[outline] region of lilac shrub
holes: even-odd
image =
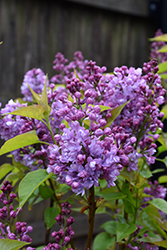
[[[106,67],[97,66],[96,62],[84,60],[81,52],[75,52],[73,61],[69,63],[67,59],[59,52],[55,57],[53,69],[57,72],[50,80],[46,80],[45,74],[39,69],[32,69],[26,73],[21,88],[24,102],[20,103],[10,100],[6,106],[0,110],[0,132],[2,139],[11,141],[22,135],[35,133],[36,138],[34,143],[26,144],[27,146],[4,152],[10,152],[16,162],[26,166],[25,176],[21,182],[20,187],[29,177],[30,186],[34,184],[29,176],[40,173],[45,176],[36,185],[35,189],[39,188],[39,198],[50,199],[51,209],[59,209],[60,214],[50,220],[56,219],[61,228],[58,232],[52,232],[54,243],[46,243],[43,250],[64,249],[75,249],[70,238],[75,234],[70,225],[75,221],[72,217],[66,218],[71,213],[71,208],[68,202],[60,201],[63,194],[61,187],[65,186],[72,191],[77,199],[81,199],[81,212],[88,212],[89,229],[86,249],[91,249],[94,223],[94,217],[100,206],[110,209],[117,232],[113,234],[120,249],[142,249],[143,246],[147,248],[158,247],[156,240],[151,241],[153,235],[158,234],[159,242],[165,240],[166,235],[163,229],[151,226],[156,223],[149,224],[151,231],[151,235],[144,223],[144,219],[150,206],[156,207],[156,219],[152,216],[152,220],[161,220],[159,212],[159,198],[165,203],[166,189],[156,183],[152,186],[147,180],[147,176],[152,175],[148,167],[156,161],[155,153],[157,149],[156,143],[163,128],[162,119],[164,115],[158,107],[164,103],[165,90],[161,84],[161,79],[158,73],[158,64],[156,58],[143,64],[143,68],[116,67],[112,73],[106,73]],[[104,227],[106,231],[96,237],[109,237],[110,244],[106,245],[106,249],[114,244],[112,234]],[[122,239],[120,235],[121,228],[125,228]],[[119,212],[113,217],[112,209]],[[47,230],[47,234],[50,233],[51,225]],[[116,199],[115,206],[111,201]],[[23,225],[26,234],[28,229]],[[28,247],[27,250],[31,250],[36,248]],[[94,248],[97,249],[96,238]],[[45,223],[48,227],[47,221],[45,217]],[[40,113],[35,113],[38,108]],[[47,190],[47,194],[41,190]],[[31,197],[27,196],[26,201]],[[111,192],[111,197],[107,196]],[[129,234],[125,235],[127,230]],[[17,224],[18,228],[21,224]]]

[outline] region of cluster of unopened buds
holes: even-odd
[[[13,188],[10,182],[5,180],[1,188],[0,200],[3,204],[4,205],[0,210],[0,218],[2,222],[0,222],[0,238],[6,238],[14,240],[23,241],[27,242],[28,243],[32,242],[32,240],[28,234],[26,234],[32,232],[33,229],[32,226],[27,226],[27,223],[25,222],[18,222],[20,221],[15,222],[15,230],[13,231],[10,229],[13,228],[13,218],[17,218],[16,217],[21,210],[16,209],[16,212],[15,210],[12,204],[13,204],[14,200],[17,196],[16,194],[12,193],[12,188]]]
[[[60,230],[56,232],[57,231],[53,231],[51,235],[54,239],[55,242],[53,243],[48,243],[48,245],[44,247],[43,246],[43,250],[57,250],[64,249],[63,247],[67,247],[65,249],[68,250],[73,250],[73,248],[68,248],[68,243],[70,242],[71,238],[74,234],[74,232],[71,226],[74,222],[74,218],[70,216],[69,218],[69,216],[71,212],[71,205],[67,202],[61,204],[61,214],[57,215],[57,216],[55,219],[59,225],[60,226],[61,226]],[[27,250],[36,250],[36,248],[30,247],[28,247]]]

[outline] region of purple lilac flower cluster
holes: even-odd
[[[74,68],[81,80],[82,79],[85,71],[85,68],[87,64],[88,60],[84,60],[82,53],[80,51],[76,51],[74,54],[73,62],[72,60],[68,65],[68,61],[64,56],[64,55],[60,53],[60,52],[56,54],[55,59],[53,62],[54,66],[53,65],[53,69],[57,71],[57,74],[55,75],[51,78],[51,82],[57,84],[66,84],[66,79],[71,78],[75,75],[74,72]]]
[[[15,198],[17,197],[16,194],[12,193],[12,188],[13,188],[9,181],[4,181],[4,182],[1,188],[0,200],[3,204],[4,205],[0,210],[0,220],[1,218],[2,222],[0,222],[0,238],[6,238],[14,240],[23,241],[28,242],[26,243],[32,242],[32,240],[28,234],[28,233],[32,231],[34,229],[30,226],[29,225],[28,227],[26,222],[19,222],[19,221],[15,223],[15,232],[11,231],[13,218],[17,218],[16,217],[21,210],[16,209],[16,212],[15,210],[12,204],[13,204]]]
[[[163,125],[159,118],[163,117],[163,113],[161,113],[156,104],[157,102],[160,106],[164,101],[165,89],[161,86],[161,82],[160,77],[156,73],[158,70],[157,63],[154,59],[148,63],[144,63],[143,70],[145,73],[144,77],[140,68],[136,70],[133,68],[128,69],[124,66],[119,69],[117,67],[115,70],[117,77],[113,76],[114,82],[112,79],[111,83],[115,82],[115,88],[116,90],[108,100],[112,100],[112,103],[120,99],[120,104],[124,102],[130,101],[125,107],[121,113],[121,115],[117,117],[113,124],[112,123],[113,130],[120,129],[120,127],[130,136],[128,137],[134,136],[136,139],[133,149],[129,156],[130,160],[130,163],[127,170],[138,170],[137,162],[140,157],[145,157],[149,165],[155,162],[155,158],[153,155],[155,152],[156,144],[153,142],[158,139],[158,134],[156,134],[156,130],[158,127],[162,129]],[[152,139],[150,134],[150,130],[152,133]]]
[[[152,197],[145,197],[143,201],[146,202],[147,202],[153,199],[154,198],[158,198],[165,199],[167,192],[167,188],[164,187],[158,184],[158,180],[157,182],[155,179],[153,184],[151,181],[148,183],[150,187],[145,187],[144,189],[144,193],[149,195]]]
[[[167,61],[167,53],[159,53],[158,50],[162,48],[162,47],[166,45],[166,43],[162,41],[156,42],[154,41],[151,45],[151,51],[150,56],[151,58],[155,58],[157,59],[159,63],[163,63],[163,62]],[[162,31],[159,28],[155,34],[155,37],[163,35]]]
[[[162,104],[164,101],[165,90],[162,88],[160,78],[156,72],[158,71],[157,62],[153,60],[143,65],[144,77],[141,69],[128,68],[124,66],[120,68],[115,68],[113,76],[109,74],[103,75],[105,67],[100,68],[96,63],[91,61],[87,63],[82,82],[79,78],[73,77],[67,80],[67,87],[73,100],[71,103],[65,96],[63,101],[66,105],[66,107],[58,111],[60,116],[64,118],[68,124],[67,128],[63,122],[59,127],[64,132],[55,136],[57,144],[48,147],[50,163],[48,167],[48,172],[53,172],[57,175],[60,182],[72,186],[73,192],[84,194],[84,188],[88,189],[94,185],[99,186],[98,178],[104,178],[108,181],[108,186],[114,185],[114,182],[124,166],[126,166],[129,171],[138,169],[138,159],[144,156],[149,164],[154,163],[155,158],[154,156],[156,145],[154,141],[158,139],[158,134],[155,133],[157,128],[163,128],[163,125],[159,118],[163,117],[155,103]],[[121,113],[115,120],[110,127],[106,127],[107,121],[112,115],[110,110],[129,101]],[[108,110],[102,111],[101,106],[108,106]],[[86,128],[85,123],[89,121],[89,128]],[[150,130],[153,134],[151,137]]]
[[[21,88],[21,93],[22,93],[24,97],[23,100],[28,102],[32,102],[33,100],[33,98],[30,90],[28,86],[28,85],[38,94],[42,93],[42,90],[44,86],[45,82],[46,76],[43,71],[39,68],[32,68],[34,69],[30,70],[25,74]],[[49,81],[46,82],[49,83]]]
[[[51,138],[51,136],[47,127],[40,121],[22,116],[7,114],[19,108],[26,107],[27,107],[27,103],[21,104],[17,101],[10,100],[5,106],[5,107],[0,110],[0,115],[2,119],[0,119],[0,134],[2,139],[7,140],[8,140],[20,134],[21,134],[34,130],[36,130],[37,135],[41,141],[49,142],[53,142]],[[38,167],[43,167],[44,163],[44,161],[47,155],[46,146],[42,145],[31,145],[33,146],[28,146],[11,152],[17,162],[20,162],[33,170],[40,168]]]
[[[95,62],[83,60],[83,55],[79,52],[74,53],[74,61],[68,64],[67,61],[62,54],[58,53],[55,58],[54,65],[54,69],[60,73],[61,77],[51,79],[51,83],[47,91],[49,105],[51,106],[50,123],[54,136],[57,145],[53,144],[51,136],[47,128],[42,122],[29,118],[9,115],[3,116],[5,113],[10,112],[19,107],[27,104],[21,104],[10,101],[1,112],[2,119],[1,121],[2,125],[0,133],[5,140],[31,130],[36,130],[40,140],[50,142],[50,146],[41,146],[37,145],[20,149],[13,152],[16,161],[20,161],[33,170],[44,165],[45,161],[49,161],[48,172],[53,172],[57,175],[60,182],[72,186],[72,190],[79,194],[84,194],[84,188],[88,189],[94,185],[98,186],[100,178],[105,178],[109,186],[113,185],[123,167],[126,167],[128,171],[134,171],[138,170],[138,159],[142,157],[146,158],[148,164],[154,163],[155,159],[154,155],[156,147],[154,141],[158,139],[157,128],[163,129],[163,124],[160,120],[163,116],[156,104],[163,105],[165,90],[161,85],[161,80],[157,73],[158,69],[157,60],[152,60],[148,63],[144,63],[143,70],[144,76],[141,69],[128,68],[125,66],[114,68],[114,74],[104,74],[106,67],[98,67]],[[112,117],[112,110],[126,103],[126,105],[120,114],[111,125],[107,125]],[[66,84],[66,88],[59,86],[57,89],[55,83]],[[31,78],[35,76],[30,74],[29,78],[31,83]]]

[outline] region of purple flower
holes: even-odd
[[[23,99],[28,102],[32,102],[33,100],[33,98],[30,90],[28,86],[29,85],[34,92],[38,94],[42,93],[44,86],[46,78],[46,76],[42,70],[38,68],[32,68],[34,69],[30,70],[25,74],[21,88],[21,92],[24,96],[24,98]],[[47,85],[49,83],[48,79],[47,81]]]

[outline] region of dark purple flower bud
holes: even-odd
[[[128,164],[129,164],[129,159],[125,154],[120,156],[121,164],[124,166]]]
[[[72,184],[72,188],[75,189],[77,189],[79,185],[79,183],[77,182],[73,182]]]
[[[70,241],[70,237],[68,236],[67,235],[64,239],[65,242],[69,242]]]
[[[88,97],[88,99],[86,101],[87,104],[93,104],[93,102],[92,98]]]
[[[33,231],[33,227],[32,226],[28,226],[27,228],[27,232],[32,232]]]
[[[75,97],[79,99],[80,99],[82,95],[81,94],[80,92],[75,92]]]
[[[91,97],[92,95],[92,90],[88,89],[87,89],[84,94],[86,98],[87,97]]]
[[[153,134],[153,138],[155,141],[158,140],[159,136],[159,134],[155,134],[154,136]]]
[[[137,140],[136,137],[131,137],[130,140],[130,141],[133,145]]]
[[[13,233],[8,233],[7,236],[9,239],[14,240],[17,238],[15,234]]]
[[[103,127],[107,124],[106,120],[104,119],[100,119],[99,122],[100,126]]]
[[[22,236],[22,241],[28,242],[32,242],[32,238],[31,240],[30,236],[25,234],[25,235]]]
[[[61,123],[59,127],[62,131],[65,127],[65,124],[62,123],[62,125]]]
[[[41,165],[43,164],[43,160],[42,159],[38,159],[38,164]]]
[[[98,136],[102,136],[103,134],[103,130],[102,129],[99,129],[95,130],[95,135]]]
[[[107,135],[111,135],[112,131],[111,133],[111,128],[107,127],[104,129],[104,133]]]
[[[97,104],[94,108],[94,112],[98,114],[101,112],[101,109]]]
[[[86,155],[79,154],[77,157],[78,162],[79,164],[83,164],[86,158]]]
[[[13,209],[10,213],[10,217],[11,217],[15,218],[17,215],[15,211]]]
[[[76,115],[77,119],[78,120],[82,119],[85,115],[86,114],[82,111],[78,110]]]

